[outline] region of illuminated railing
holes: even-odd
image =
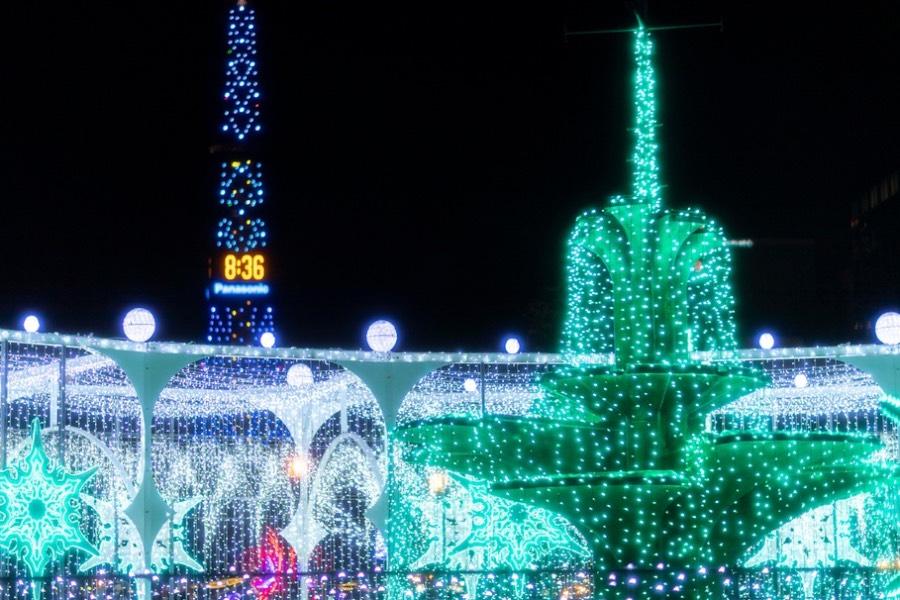
[[[541,394],[540,377],[571,359],[557,354],[427,353],[378,353],[336,350],[243,348],[155,342],[143,344],[97,338],[0,330],[0,464],[13,468],[33,447],[32,426],[37,419],[45,455],[72,475],[94,469],[77,498],[78,526],[90,548],[63,545],[41,573],[29,567],[23,544],[10,544],[15,528],[0,519],[0,598],[23,598],[37,593],[53,598],[158,597],[207,598],[432,597],[584,598],[601,585],[677,596],[680,578],[709,577],[721,597],[763,598],[777,589],[780,597],[819,597],[843,580],[853,581],[860,598],[879,598],[900,566],[885,556],[897,552],[896,539],[876,539],[872,496],[857,496],[813,511],[771,534],[760,548],[750,549],[743,565],[707,566],[704,573],[646,572],[627,568],[599,571],[577,553],[577,531],[566,559],[542,559],[515,567],[492,564],[460,566],[463,544],[471,529],[472,513],[438,488],[446,475],[389,461],[388,442],[393,426],[434,416],[528,413],[532,400]],[[878,410],[884,388],[878,373],[892,371],[900,357],[893,346],[839,346],[739,352],[705,359],[748,361],[767,372],[773,384],[709,415],[708,431],[769,428],[773,430],[860,431],[882,439],[879,460],[898,461],[896,426]],[[392,507],[391,520],[414,517],[429,541],[412,565],[393,571],[386,555],[387,513],[385,490],[391,477],[423,492],[407,496],[407,516]],[[612,356],[577,357],[580,362],[610,364]],[[827,536],[821,533],[823,518],[830,524]]]

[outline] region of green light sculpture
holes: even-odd
[[[408,463],[440,468],[487,484],[490,494],[557,512],[578,528],[591,546],[594,569],[594,598],[658,596],[665,590],[687,597],[709,597],[711,581],[695,578],[673,588],[649,586],[628,590],[610,586],[604,574],[615,569],[663,570],[677,578],[682,571],[706,573],[719,566],[737,567],[749,548],[778,526],[815,507],[863,491],[893,471],[868,459],[881,445],[872,437],[848,433],[790,432],[768,429],[714,433],[705,424],[710,413],[766,384],[763,374],[735,363],[713,365],[694,358],[704,351],[729,351],[735,347],[734,302],[730,282],[730,254],[721,227],[699,210],[665,209],[659,180],[655,88],[650,34],[641,24],[635,33],[636,74],[634,81],[635,142],[631,196],[614,196],[606,209],[586,212],[577,221],[569,241],[567,262],[568,298],[562,345],[574,364],[542,378],[543,393],[528,416],[440,417],[404,424],[396,434]],[[614,351],[615,367],[577,364],[579,355]]]
[[[0,548],[26,565],[32,578],[43,576],[48,565],[63,558],[70,550],[80,550],[93,556],[98,552],[83,535],[79,526],[80,492],[96,471],[96,467],[77,474],[70,474],[62,467],[51,462],[43,448],[40,420],[34,419],[32,426],[32,445],[28,455],[0,472]],[[39,583],[33,585],[35,595],[39,594]]]

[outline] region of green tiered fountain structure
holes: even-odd
[[[569,241],[567,263],[567,314],[561,347],[572,356],[572,365],[543,377],[541,396],[526,416],[492,415],[429,418],[406,424],[397,431],[406,462],[445,470],[461,481],[482,481],[491,495],[559,513],[580,530],[592,552],[595,598],[620,597],[603,577],[610,570],[627,568],[707,571],[723,565],[736,568],[750,547],[779,526],[813,508],[864,491],[886,476],[885,469],[867,458],[881,446],[876,438],[852,433],[785,432],[775,428],[713,433],[706,422],[712,412],[768,383],[760,372],[734,363],[708,363],[696,358],[708,351],[727,352],[736,346],[729,246],[720,227],[700,210],[665,209],[659,177],[653,43],[643,24],[635,31],[634,126],[633,174],[631,196],[614,196],[605,209],[588,211],[578,219]],[[599,367],[582,360],[586,355],[614,352],[614,365]],[[687,583],[681,593],[696,597],[713,583]]]

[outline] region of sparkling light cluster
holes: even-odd
[[[264,203],[261,163],[248,159],[244,161],[223,162],[221,166],[222,172],[219,192],[221,205],[229,210],[229,216],[222,217],[218,223],[216,237],[216,247],[242,253],[266,247],[267,243],[265,222],[259,217],[253,217],[253,209]]]
[[[255,11],[243,2],[239,3],[228,12],[228,39],[226,81],[224,96],[225,106],[223,131],[232,134],[236,140],[242,141],[252,132],[258,132],[262,128],[259,122],[260,94],[258,82]]]

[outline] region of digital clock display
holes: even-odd
[[[233,281],[237,280],[248,281],[261,281],[265,279],[266,275],[266,270],[265,255],[257,253],[251,253],[239,254],[229,253],[224,255],[222,262],[222,276],[227,281]]]

